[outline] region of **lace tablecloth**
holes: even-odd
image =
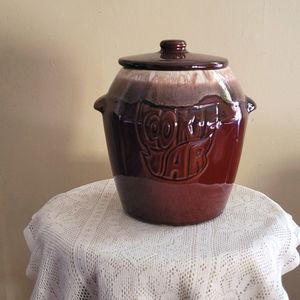
[[[25,237],[31,252],[31,256],[26,275],[35,281],[32,299],[154,299],[289,299],[281,283],[281,275],[295,268],[299,263],[299,255],[296,248],[300,241],[300,230],[289,215],[278,205],[263,194],[242,186],[235,185],[224,213],[216,219],[197,225],[179,227],[152,225],[138,221],[128,216],[123,211],[115,187],[114,181],[110,179],[89,184],[56,196],[46,203],[42,209],[35,214],[25,230]]]

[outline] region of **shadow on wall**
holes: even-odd
[[[6,47],[2,43],[0,60],[1,142],[1,157],[3,161],[3,187],[1,187],[3,209],[0,212],[0,217],[4,223],[3,233],[4,275],[0,273],[0,278],[4,278],[7,296],[3,299],[28,299],[31,291],[31,283],[25,279],[25,268],[29,260],[28,251],[23,236],[23,229],[29,221],[32,214],[44,204],[51,196],[77,186],[104,178],[111,177],[110,169],[107,161],[80,160],[80,158],[72,156],[69,147],[74,133],[74,129],[79,113],[79,103],[83,101],[80,74],[68,59],[59,56],[51,47],[42,49],[29,49],[23,45]],[[95,112],[95,116],[99,121],[99,135],[100,133],[100,116]],[[92,108],[92,102],[88,104]]]
[[[274,172],[264,179],[263,186],[264,192],[290,214],[294,217],[293,218],[297,224],[300,224],[300,217],[299,202],[296,200],[299,199],[300,168],[300,166],[296,164],[299,159],[297,156],[293,159],[289,158],[291,162],[287,164],[287,168],[279,166],[276,170],[274,167]]]

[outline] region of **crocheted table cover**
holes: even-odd
[[[300,230],[289,215],[276,203],[263,194],[239,185],[234,186],[226,208],[222,215],[210,221],[197,225],[177,227],[144,223],[127,216],[122,209],[113,179],[109,179],[89,184],[56,196],[46,203],[34,216],[24,232],[27,243],[31,252],[31,258],[25,274],[35,282],[32,299],[106,299],[235,299],[289,299],[282,285],[281,276],[295,268],[299,263],[299,255],[296,249],[300,242]]]

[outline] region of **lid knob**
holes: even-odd
[[[162,40],[160,44],[161,49],[160,52],[161,53],[165,54],[166,53],[186,53],[186,42],[183,40]]]

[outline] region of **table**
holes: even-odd
[[[154,225],[141,222],[129,217],[123,211],[115,187],[114,181],[110,179],[89,184],[58,195],[46,203],[34,216],[24,232],[26,240],[32,254],[25,274],[35,282],[32,299],[151,299],[289,299],[281,283],[281,276],[299,265],[299,255],[296,249],[300,242],[300,230],[289,215],[277,204],[262,193],[238,185],[234,186],[226,208],[222,215],[213,220],[197,225],[179,227]]]

